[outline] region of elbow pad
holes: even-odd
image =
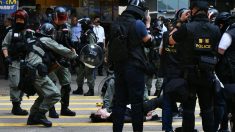
[[[148,41],[144,43],[144,47],[149,48],[157,46],[160,46],[158,45],[157,44],[157,43],[153,36],[148,40]]]

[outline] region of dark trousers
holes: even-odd
[[[126,105],[130,103],[131,105],[132,112],[131,114],[133,130],[134,131],[142,132],[143,130],[143,99],[145,84],[144,74],[143,71],[127,63],[127,64],[118,65],[115,69],[115,93],[114,98],[113,119],[113,132],[122,132],[124,122],[124,116],[126,108]]]
[[[209,73],[203,72],[198,73],[197,69],[196,71],[193,70],[188,72],[189,74],[187,79],[188,83],[188,87],[190,91],[190,96],[188,100],[183,103],[183,120],[182,124],[183,130],[185,132],[192,132],[194,131],[195,123],[195,116],[194,111],[195,113],[196,99],[196,94],[199,100],[200,109],[202,120],[203,130],[206,132],[214,132],[214,115],[213,108],[214,94],[213,83]]]
[[[232,130],[230,131],[235,132],[235,125],[234,127],[235,123],[235,103],[234,105],[235,101],[234,99],[232,102],[231,115],[232,113],[231,121],[229,122],[231,122],[233,127],[231,128]],[[230,123],[230,125],[231,125],[231,124]]]
[[[165,92],[164,86],[170,81],[170,78],[164,78],[163,85],[163,100],[162,115],[162,130],[169,131],[173,130],[172,123],[173,113],[178,113],[178,110],[176,102],[173,98],[172,99],[170,94],[169,96],[169,94]]]
[[[172,102],[169,95],[168,94],[164,94],[163,97],[163,102],[162,117],[162,130],[169,131],[173,130],[172,129],[172,114],[173,116],[172,112],[172,108],[171,103],[172,105],[171,101]]]
[[[98,75],[103,75],[103,61],[102,63],[98,68]],[[104,52],[104,43],[99,42],[99,43],[96,44],[99,45],[102,49]]]
[[[216,132],[219,128],[220,123],[221,124],[224,117],[224,114],[226,114],[226,117],[228,115],[226,111],[226,104],[222,91],[218,93],[215,95],[215,101],[214,112],[215,122],[214,127],[215,125],[214,129]]]

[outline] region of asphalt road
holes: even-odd
[[[104,77],[97,76],[95,88],[95,96],[91,96],[89,97],[72,95],[71,97],[70,108],[76,112],[78,116],[72,117],[68,117],[62,116],[58,119],[50,119],[53,123],[53,127],[49,128],[44,127],[39,125],[35,126],[26,126],[27,116],[15,116],[10,113],[12,105],[9,99],[9,92],[8,83],[6,80],[0,79],[0,132],[15,132],[13,131],[22,132],[79,132],[112,132],[112,123],[92,123],[89,117],[91,113],[96,111],[98,109],[96,105],[97,102],[102,102],[101,98],[98,96],[99,92],[98,91],[98,87],[101,81]],[[149,121],[144,123],[144,132],[157,132],[161,131],[162,125],[161,121]],[[22,108],[29,110],[34,101],[36,96],[28,98],[24,97],[22,104]],[[196,121],[195,123],[197,128],[202,131],[201,123],[201,119],[199,116],[199,109],[197,105],[196,112]],[[123,132],[127,132],[132,131],[132,127],[130,123],[125,123]],[[174,119],[173,125],[174,127],[181,126],[181,119]],[[72,89],[76,89],[75,76],[73,76],[72,83]],[[60,111],[60,103],[56,104],[56,109],[59,114]],[[158,116],[161,116],[161,109],[157,109]],[[85,91],[89,90],[88,89],[85,83],[84,90]],[[152,94],[153,94],[155,89],[152,89]]]

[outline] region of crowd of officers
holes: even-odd
[[[40,23],[35,15],[22,9],[17,10],[13,15],[13,18],[6,19],[13,24],[6,25],[6,30],[5,37],[2,43],[2,51],[5,58],[5,62],[9,68],[10,96],[13,105],[11,113],[15,115],[28,115],[28,112],[20,107],[23,96],[25,92],[29,97],[37,93],[38,97],[31,108],[27,124],[29,125],[42,124],[47,127],[51,127],[52,123],[46,118],[45,114],[49,111],[49,117],[54,118],[59,118],[59,116],[55,110],[55,105],[59,100],[61,103],[61,109],[60,114],[66,116],[76,116],[75,112],[69,109],[71,86],[71,76],[70,67],[73,66],[77,73],[78,89],[72,93],[77,94],[83,94],[84,77],[88,79],[89,91],[83,95],[88,96],[94,96],[95,70],[103,61],[103,50],[97,44],[99,36],[101,36],[104,41],[104,30],[96,34],[93,29],[93,25],[97,28],[104,29],[99,25],[100,23],[99,17],[95,17],[93,24],[90,18],[83,18],[78,21],[76,17],[73,17],[72,27],[70,30],[70,26],[67,22],[68,18],[67,8],[61,6],[55,7],[55,8],[50,17],[52,19],[45,19],[43,23]],[[61,87],[59,90],[55,85],[58,78]],[[74,30],[73,35],[71,30]],[[103,42],[101,40],[99,44]]]
[[[173,20],[164,20],[165,22],[161,23],[161,18],[152,25],[149,16],[146,16],[145,0],[130,0],[127,8],[114,23],[113,30],[117,24],[125,25],[128,30],[128,47],[127,45],[128,56],[123,61],[118,56],[118,49],[115,56],[114,51],[109,51],[113,59],[111,61],[114,68],[115,80],[115,89],[114,93],[112,114],[113,118],[113,131],[118,132],[122,131],[126,104],[131,104],[131,114],[133,131],[138,132],[143,131],[143,115],[144,89],[147,82],[145,76],[152,76],[152,73],[156,73],[156,69],[159,69],[156,75],[164,78],[162,86],[163,93],[162,116],[162,130],[169,132],[177,131],[184,132],[192,132],[197,131],[195,128],[195,114],[196,100],[198,99],[202,121],[203,131],[208,132],[225,131],[229,131],[228,124],[228,119],[232,127],[234,122],[234,80],[234,50],[233,46],[234,40],[234,17],[228,12],[219,12],[213,8],[209,8],[208,2],[204,0],[197,0],[191,1],[189,9],[183,8],[177,11]],[[180,102],[182,109],[182,126],[174,130],[172,126],[172,121],[173,111],[176,102]],[[111,35],[110,46],[110,50],[115,43],[114,40],[118,40],[114,31]],[[155,63],[157,59],[160,59],[160,67]],[[160,57],[155,56],[151,51],[159,53]],[[163,31],[163,23],[167,29],[167,31]],[[235,131],[233,127],[230,131]]]
[[[207,2],[203,0],[197,0],[190,2],[190,9],[184,8],[177,11],[173,19],[167,19],[160,17],[152,21],[147,12],[144,0],[129,0],[127,8],[118,18],[111,27],[110,41],[107,47],[112,46],[116,34],[115,30],[117,25],[124,25],[124,30],[128,29],[127,36],[127,58],[124,60],[110,60],[109,54],[114,55],[110,58],[120,55],[117,51],[108,51],[107,59],[110,70],[114,71],[114,85],[112,110],[113,132],[121,132],[123,128],[124,118],[127,103],[131,105],[132,112],[131,115],[134,132],[143,132],[143,104],[150,92],[153,76],[164,78],[161,89],[157,89],[155,95],[163,94],[162,107],[162,129],[167,132],[173,132],[172,121],[173,109],[177,108],[176,102],[180,102],[183,110],[182,119],[182,127],[176,128],[175,131],[190,132],[195,131],[195,113],[196,100],[198,99],[200,107],[200,115],[202,118],[202,124],[204,132],[214,132],[218,131],[225,132],[229,131],[228,122],[230,119],[230,126],[235,123],[234,97],[235,51],[235,32],[234,17],[228,12],[219,12],[214,8],[209,8]],[[102,28],[98,27],[100,22],[99,17],[95,17],[94,22],[98,25],[96,30],[88,17],[78,20],[75,16],[72,20],[72,25],[76,28],[70,28],[67,22],[67,9],[58,5],[54,10],[47,10],[48,14],[41,26],[30,21],[28,13],[21,9],[16,11],[13,15],[13,19],[6,19],[13,24],[12,28],[7,27],[6,35],[2,43],[2,49],[5,61],[9,67],[10,97],[13,105],[12,114],[17,115],[28,115],[27,111],[22,109],[20,106],[24,92],[30,95],[39,94],[30,110],[27,125],[31,125],[42,124],[47,127],[51,127],[52,124],[45,115],[49,110],[49,117],[54,118],[59,118],[54,106],[59,100],[61,103],[61,115],[68,116],[75,116],[76,112],[69,110],[69,103],[71,88],[71,78],[70,67],[73,66],[77,74],[78,89],[72,92],[75,94],[84,94],[82,89],[85,77],[88,81],[89,91],[85,95],[94,95],[94,69],[101,64],[103,60],[102,55],[105,42],[104,32]],[[76,36],[70,36],[71,30],[80,36],[79,40]],[[62,89],[56,88],[56,78],[58,79]],[[35,91],[25,91],[24,87],[33,87]],[[84,54],[82,49],[89,44],[94,44],[88,48]],[[101,34],[97,35],[96,31],[101,29]],[[92,54],[94,56],[87,59],[88,54]],[[32,82],[30,85],[23,82]],[[233,127],[230,131],[235,131]]]

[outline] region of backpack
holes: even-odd
[[[120,16],[115,22],[114,21],[111,27],[111,36],[110,41],[108,45],[108,60],[112,62],[122,62],[126,61],[129,57],[129,52],[128,54],[129,48],[129,44],[128,46],[129,41],[128,36],[130,27],[132,26],[135,21],[135,19],[131,19],[124,17]]]

